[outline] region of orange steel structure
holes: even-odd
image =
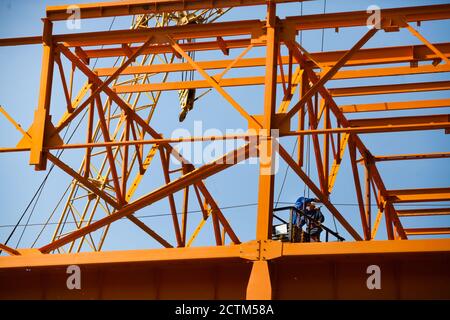
[[[276,15],[277,4],[300,1],[268,0],[183,0],[137,0],[79,5],[82,19],[135,15],[138,21],[133,29],[56,35],[51,31],[54,23],[68,18],[67,6],[48,7],[42,37],[0,39],[1,46],[43,43],[43,54],[39,101],[31,128],[27,132],[2,109],[3,113],[24,136],[15,148],[1,148],[0,152],[30,151],[30,163],[38,170],[46,170],[48,160],[74,179],[68,200],[52,240],[38,249],[16,249],[0,245],[9,256],[0,256],[0,297],[19,298],[204,298],[208,299],[385,298],[450,298],[450,238],[407,240],[414,235],[450,235],[449,226],[430,228],[403,228],[401,217],[450,215],[450,208],[424,208],[401,210],[395,204],[408,203],[450,201],[450,188],[388,190],[377,167],[377,162],[419,159],[450,158],[450,153],[375,155],[365,146],[360,134],[432,130],[450,133],[450,114],[393,117],[348,119],[349,114],[372,112],[387,114],[392,110],[410,110],[448,107],[450,99],[445,99],[338,105],[334,98],[450,89],[450,81],[370,85],[371,78],[450,72],[450,43],[430,43],[412,24],[450,18],[450,5],[434,5],[381,10],[380,28],[369,29],[348,51],[308,52],[295,39],[299,31],[329,28],[339,29],[366,25],[369,13],[361,11],[280,18]],[[284,243],[271,240],[275,174],[266,174],[274,167],[275,156],[280,156],[323,204],[355,241],[332,243]],[[248,122],[248,132],[240,135],[209,136],[174,139],[164,137],[152,126],[151,121],[161,91],[212,88]],[[258,192],[256,240],[242,243],[206,185],[206,179],[252,156],[261,157]],[[100,252],[111,224],[126,217],[161,245],[164,249]],[[346,148],[349,154],[362,228],[358,231],[335,206],[330,199]],[[178,142],[208,141],[220,139],[239,139],[248,143],[206,165],[195,167],[172,146]],[[169,200],[175,243],[171,243],[156,230],[135,216],[135,212],[165,198]],[[254,20],[210,23],[205,15],[220,15],[221,8],[266,5],[266,21]],[[264,85],[264,103],[259,114],[252,114],[223,88],[227,87]],[[395,32],[406,28],[424,44],[418,45],[361,49],[376,33]],[[133,195],[157,153],[160,157],[165,185],[136,199]],[[191,10],[204,10],[202,22],[190,23],[167,24],[149,27],[143,20]],[[67,108],[58,123],[53,121],[50,110],[54,69],[60,73]],[[79,292],[65,289],[65,266],[72,264],[81,265],[87,289]],[[61,138],[61,131],[87,114],[85,143],[71,143]],[[189,192],[194,192],[202,211],[203,219],[193,234],[187,232]],[[383,271],[383,290],[368,290],[366,286],[366,266],[378,264]],[[212,220],[214,247],[190,247],[208,218]],[[318,181],[314,181],[305,171],[305,136],[311,136]],[[84,149],[85,155],[77,170],[59,158],[54,151]],[[224,77],[231,69],[264,68],[264,76]],[[194,70],[202,80],[168,82],[167,74]],[[282,137],[298,136],[298,154],[293,158],[283,146]],[[73,77],[76,70],[88,79],[78,96],[72,95]],[[328,86],[330,80],[358,79],[366,85],[334,88]],[[121,65],[93,69],[90,63],[93,59],[117,58]],[[201,51],[215,52],[219,59],[197,62],[190,53]],[[80,218],[72,231],[62,230],[63,220],[76,214]],[[179,222],[174,195],[183,191],[182,216]],[[374,240],[383,218],[386,224],[387,240]],[[255,47],[265,47],[265,57],[244,58]],[[81,198],[83,207],[79,213],[72,204]],[[153,104],[141,105],[139,100],[145,94]],[[64,62],[73,67],[70,77],[65,75]],[[235,59],[226,59],[231,50],[241,51]],[[171,158],[179,159],[181,166],[171,167]],[[377,212],[371,210],[372,194],[376,200]],[[106,214],[99,218],[100,206]],[[162,56],[161,62],[148,62]],[[272,135],[278,129],[280,140]],[[95,252],[84,252],[87,245]],[[100,232],[98,241],[91,235]],[[277,106],[277,95],[283,97]]]

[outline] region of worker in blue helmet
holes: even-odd
[[[310,198],[304,197],[302,196],[297,199],[294,206],[297,210],[293,216],[293,224],[299,227],[300,227],[300,218],[302,214],[303,213],[304,213],[308,204],[318,199],[313,198]]]
[[[299,197],[294,205],[297,210],[305,210],[307,205],[312,202],[319,202],[321,201],[315,198],[308,198],[301,196],[303,197]]]
[[[319,207],[316,207],[315,202],[310,202],[307,207],[305,211],[305,215],[300,218],[300,227],[307,225],[306,229],[306,233],[309,237],[309,242],[320,242],[320,235],[322,231],[321,225],[325,219]]]
[[[320,209],[315,206],[315,202],[320,202],[320,199],[313,198],[299,197],[294,205],[297,210],[293,216],[293,222],[297,227],[301,229],[305,225],[307,225],[306,233],[309,235],[309,240],[312,242],[320,242],[320,234],[322,230],[320,226],[312,222],[309,218],[319,223],[324,223],[324,217]]]

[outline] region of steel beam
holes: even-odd
[[[429,216],[437,216],[450,215],[450,208],[429,208],[425,209],[421,208],[417,208],[415,209],[411,209],[397,210],[397,215],[400,217],[410,217]]]
[[[44,246],[39,249],[42,253],[47,253],[68,243],[105,226],[115,221],[132,214],[150,204],[165,198],[169,194],[173,194],[194,183],[226,169],[247,158],[254,147],[247,145],[238,150],[224,156],[213,162],[196,169],[184,175],[178,179],[170,182],[148,194],[124,206],[112,214],[93,223],[75,231],[55,241]]]
[[[366,33],[357,43],[353,45],[351,49],[346,52],[333,66],[322,75],[302,97],[299,102],[288,111],[282,121],[286,121],[290,120],[295,113],[299,111],[300,107],[304,105],[306,101],[310,98],[322,88],[348,61],[355,53],[375,35],[378,30],[374,28]]]
[[[409,46],[403,46],[380,48],[361,49],[350,58],[347,63],[348,66],[401,63],[419,61],[428,61],[438,59],[437,55],[424,45],[411,45]],[[423,65],[416,68],[406,67],[399,67],[355,70],[340,70],[332,79],[363,77],[367,77],[387,75],[396,75],[432,72],[445,72],[449,69],[447,65],[429,66]],[[322,52],[309,53],[312,59],[324,66],[334,65],[346,51],[328,51]],[[121,56],[125,56],[128,54],[121,48],[107,48],[103,49],[97,49],[85,50],[87,58],[103,58]],[[180,44],[180,47],[187,52],[216,50],[220,49],[216,41],[214,42],[205,41],[192,43]],[[263,66],[265,62],[264,58],[247,58],[240,61],[236,66],[249,67]],[[169,53],[172,52],[170,45],[154,45],[144,50],[143,54]],[[244,48],[250,46],[250,39],[240,39],[236,40],[226,40],[226,46],[231,49],[236,48]],[[216,67],[226,66],[229,63],[225,60],[218,60],[216,61],[200,61],[196,62],[204,69],[212,69]],[[175,71],[183,69],[190,70],[187,64],[180,64],[168,65],[160,64],[161,70],[170,69],[166,71]],[[435,45],[441,51],[450,58],[450,44],[446,43],[440,43]],[[283,64],[288,63],[288,57],[284,56],[282,59]],[[254,46],[263,46],[263,43],[253,43]],[[129,50],[136,51],[134,47]],[[100,70],[110,70],[108,68]],[[311,65],[312,61],[308,60]],[[2,41],[0,38],[0,46]],[[107,71],[110,73],[114,71]]]
[[[286,22],[294,25],[296,30],[310,30],[328,28],[338,28],[349,27],[366,26],[368,17],[367,11],[354,11],[352,12],[346,12],[310,15],[291,17],[286,17]],[[380,14],[381,18],[387,21],[402,17],[405,22],[416,22],[448,19],[450,16],[450,5],[446,4],[442,5],[436,5],[409,7],[386,9],[381,9]]]
[[[265,77],[264,110],[262,121],[262,133],[264,137],[259,146],[259,170],[258,193],[258,212],[256,226],[256,240],[267,240],[271,238],[272,230],[272,224],[275,172],[274,174],[275,158],[274,143],[271,130],[275,125],[276,100],[277,88],[276,83],[277,71],[279,32],[277,24],[276,7],[274,3],[267,5],[267,38],[268,42],[266,50],[266,73]],[[268,266],[262,265],[254,265],[252,272],[264,273]],[[268,280],[264,278],[264,284]],[[257,290],[257,286],[251,290]],[[253,280],[258,282],[258,278]]]
[[[387,190],[386,193],[387,197],[394,203],[415,202],[422,202],[445,201],[450,201],[450,188],[431,188],[427,189],[415,189],[393,190]]]
[[[20,252],[6,245],[0,243],[0,254],[3,250],[4,251],[9,254],[12,255],[20,255]]]
[[[450,152],[438,152],[440,153],[419,154],[407,154],[391,155],[375,156],[373,157],[374,161],[380,162],[381,161],[388,161],[409,160],[414,160],[429,159],[433,159],[450,158]]]
[[[335,217],[340,223],[352,236],[356,240],[362,240],[361,236],[355,230],[334,206],[328,199],[328,195],[323,194],[321,191],[313,182],[303,171],[297,163],[292,159],[287,151],[281,146],[279,146],[279,151],[280,155],[293,170],[303,181],[320,200]]]
[[[450,81],[437,81],[433,82],[412,83],[402,84],[393,84],[385,85],[365,86],[358,87],[338,88],[330,88],[329,91],[333,97],[345,97],[352,96],[373,95],[384,94],[403,93],[414,92],[435,91],[450,90]]]
[[[251,246],[252,242],[237,245],[206,247],[195,247],[160,249],[128,250],[120,251],[87,252],[64,254],[42,254],[36,249],[17,249],[20,255],[8,256],[0,256],[0,270],[5,270],[18,268],[57,267],[75,264],[86,265],[111,265],[123,263],[138,263],[159,262],[164,263],[176,261],[198,261],[216,259],[237,259],[250,257],[259,252],[260,246]],[[283,243],[276,241],[270,241],[267,248],[279,248],[281,253],[274,258],[299,256],[306,257],[317,257],[326,256],[343,257],[365,255],[385,255],[418,254],[437,254],[450,253],[450,239],[421,239],[423,240],[397,241],[380,240],[367,242],[358,241],[354,242],[288,243]]]
[[[442,114],[440,115],[431,115],[417,116],[395,117],[378,118],[364,119],[355,119],[349,120],[350,127],[382,126],[403,125],[409,125],[433,123],[446,123],[450,122],[450,114]]]
[[[52,31],[53,27],[51,21],[44,19],[43,39],[43,47],[42,66],[40,90],[39,97],[38,106],[33,120],[31,148],[30,157],[30,164],[35,166],[35,170],[45,170],[47,162],[46,157],[46,152],[43,151],[46,141],[49,136],[48,128],[49,128],[48,124],[50,121],[50,105],[53,79],[54,61],[54,48],[52,36]]]
[[[129,0],[117,2],[105,2],[85,4],[76,4],[80,9],[81,19],[96,18],[101,18],[115,16],[122,16],[160,13],[191,10],[208,9],[236,7],[263,5],[267,4],[267,0],[217,0],[213,1],[207,0],[154,0],[150,1],[142,0],[135,1]],[[71,16],[70,6],[66,5],[48,6],[46,10],[47,14],[47,18],[53,21],[66,20]],[[274,3],[283,3],[307,1],[310,0],[270,0]]]
[[[405,233],[408,235],[416,236],[423,235],[445,235],[450,234],[450,227],[438,227],[434,228],[411,228],[405,229]]]
[[[376,68],[370,69],[342,70],[337,72],[332,78],[334,80],[363,78],[419,74],[447,72],[450,72],[450,65],[440,65],[436,66],[428,65],[424,65],[413,68],[409,66],[403,67]],[[190,63],[172,63],[170,64],[163,64],[136,66],[131,66],[122,71],[120,75],[127,75],[148,74],[166,72],[191,71],[195,69]],[[226,59],[228,60],[196,61],[197,65],[205,70],[222,69],[227,68],[234,60]],[[238,60],[233,64],[233,68],[260,67],[265,65],[265,58],[247,58]],[[117,67],[110,68],[98,68],[94,70],[100,77],[113,75],[117,68]],[[284,66],[289,64],[289,56],[283,56],[279,58]],[[183,51],[190,51],[185,44],[179,44]],[[89,56],[93,50],[87,50],[85,55]],[[352,64],[352,58],[347,62]],[[362,49],[358,52],[363,52],[366,50]],[[326,52],[332,55],[333,52]],[[390,50],[390,48],[385,48],[385,50]],[[310,54],[314,56],[315,52]],[[120,52],[116,52],[121,56]]]
[[[365,104],[343,105],[339,108],[345,113],[368,112],[380,111],[401,110],[407,110],[427,108],[439,108],[450,107],[450,99],[436,99],[432,100],[419,100],[396,102],[373,103]]]
[[[450,247],[449,239],[428,240],[315,243],[306,244],[270,242],[263,246],[250,243],[229,246],[98,252],[47,255],[34,251],[19,250],[23,255],[17,256],[0,257],[0,282],[2,286],[0,299],[122,299],[126,298],[145,299],[245,299],[253,265],[248,262],[262,254],[271,254],[269,274],[272,280],[271,293],[274,299],[450,299],[449,279]],[[68,265],[78,265],[81,269],[82,290],[67,290]],[[381,290],[369,290],[367,286],[367,268],[371,265],[379,265],[381,273]]]
[[[221,22],[210,24],[191,24],[179,26],[170,26],[146,29],[134,29],[92,32],[55,35],[53,39],[56,42],[60,42],[69,47],[77,47],[122,44],[125,43],[130,45],[130,50],[136,50],[130,44],[145,42],[150,36],[154,39],[153,44],[170,44],[165,36],[170,35],[174,40],[187,39],[198,39],[234,36],[246,36],[254,34],[261,35],[264,26],[264,22],[257,20],[245,20],[243,21]]]
[[[404,75],[425,74],[446,72],[450,72],[450,65],[445,64],[436,66],[430,65],[425,65],[414,67],[409,66],[397,67],[377,68],[365,69],[343,70],[340,71],[331,79],[336,80],[348,79],[371,78],[376,77],[397,76]]]

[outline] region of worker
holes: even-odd
[[[301,211],[305,210],[307,205],[312,202],[317,201],[315,202],[319,202],[321,201],[315,198],[307,198],[302,196],[298,198],[294,206],[295,206],[296,209]]]
[[[301,196],[302,197],[299,197],[295,203],[294,208],[297,210],[293,210],[292,219],[293,228],[292,231],[292,241],[295,242],[304,242],[305,240],[304,233],[302,230],[301,220],[304,213],[306,209],[306,206],[313,201],[318,200],[314,198],[309,198]]]
[[[307,226],[306,230],[306,234],[309,235],[309,242],[320,242],[320,236],[322,229],[320,225],[324,222],[325,218],[320,209],[316,207],[314,202],[309,202],[309,203],[304,211],[304,215],[300,217],[300,229],[306,224]]]
[[[298,226],[299,228],[300,226],[300,218],[306,209],[308,204],[314,201],[318,201],[317,202],[320,200],[313,198],[307,198],[302,196],[297,199],[294,206],[297,210],[293,216],[293,224]]]

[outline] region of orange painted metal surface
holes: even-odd
[[[450,263],[449,240],[385,241],[301,244],[272,242],[229,246],[126,251],[47,255],[38,253],[12,257],[0,257],[1,298],[16,299],[227,299],[265,298],[282,299],[450,299]],[[66,267],[75,264],[81,267],[81,285],[83,290],[68,290],[66,286]],[[367,287],[367,268],[372,265],[380,266],[381,273],[381,290],[372,290]]]
[[[404,228],[401,217],[446,216],[449,209],[427,208],[400,210],[397,203],[422,203],[450,201],[449,187],[392,190],[387,187],[377,164],[382,161],[448,158],[448,153],[396,155],[373,155],[362,139],[361,134],[429,130],[450,131],[449,114],[400,117],[365,117],[364,113],[449,107],[449,99],[391,101],[367,104],[337,105],[335,98],[396,93],[443,91],[450,89],[450,81],[436,81],[332,88],[329,83],[334,80],[367,79],[449,72],[450,43],[430,43],[411,23],[450,19],[450,5],[435,5],[381,10],[381,28],[369,30],[347,50],[310,53],[296,41],[296,31],[365,26],[368,12],[363,11],[281,18],[276,17],[276,6],[289,1],[196,1],[160,0],[156,1],[129,1],[80,5],[82,19],[130,15],[145,15],[179,10],[214,9],[230,6],[266,5],[266,21],[255,20],[208,23],[170,21],[154,27],[138,22],[129,30],[101,31],[89,33],[52,34],[53,23],[67,18],[67,6],[48,7],[42,38],[32,37],[0,40],[0,46],[43,43],[43,54],[39,101],[32,127],[27,132],[1,107],[2,113],[24,137],[15,148],[1,148],[0,152],[30,151],[30,163],[38,170],[45,170],[48,159],[73,179],[73,184],[87,191],[85,209],[80,215],[84,221],[67,233],[61,227],[76,193],[73,188],[52,239],[38,249],[15,249],[0,245],[10,256],[0,258],[0,298],[129,298],[310,299],[355,299],[450,298],[449,239],[408,240],[409,236],[446,235],[450,233],[448,226]],[[190,137],[185,140],[245,139],[249,143],[207,164],[196,166],[185,159],[171,144],[182,140],[165,138],[153,128],[151,120],[162,91],[213,88],[231,111],[236,113],[255,132],[236,136]],[[275,175],[266,173],[273,168],[275,156],[279,156],[323,204],[353,239],[345,243],[283,243],[271,240]],[[254,240],[243,244],[203,181],[252,156],[260,157],[257,217]],[[88,244],[93,251],[101,251],[110,225],[125,217],[160,244],[165,249],[116,252],[82,252]],[[347,146],[360,219],[359,225],[351,225],[330,199]],[[169,200],[173,230],[158,230],[136,218],[135,212],[163,199]],[[361,49],[375,34],[406,29],[423,44],[417,45]],[[264,85],[262,114],[253,114],[224,88],[231,86],[251,86]],[[165,184],[136,198],[132,195],[158,152]],[[55,61],[60,75],[65,102],[63,115],[56,125],[52,123],[50,104]],[[88,113],[85,143],[70,144],[60,138],[60,133],[84,113]],[[65,289],[65,267],[72,264],[82,266],[87,291],[78,292]],[[55,150],[86,149],[79,171],[53,154]],[[189,248],[210,216],[213,224],[211,235],[216,247]],[[201,207],[203,219],[190,235],[187,227],[190,192]],[[76,98],[72,94],[72,80],[68,81],[63,68],[66,63],[74,69],[88,80]],[[383,271],[382,290],[368,290],[366,267],[377,264]],[[278,129],[281,137],[299,136],[297,157],[291,156],[273,134],[270,129]],[[310,176],[305,169],[304,135],[312,135],[312,152],[317,172]],[[231,69],[263,68],[264,76],[224,77]],[[91,58],[121,58],[119,66],[95,69],[89,64]],[[201,80],[167,82],[170,73],[196,71]],[[104,148],[99,179],[93,172],[94,148]],[[208,51],[219,57],[197,62],[190,54],[196,51]],[[386,225],[387,241],[375,241],[382,217]],[[265,57],[243,58],[255,47],[265,47]],[[140,94],[152,94],[153,107],[138,104]],[[101,218],[93,219],[100,202],[111,207]],[[233,59],[223,59],[234,49],[243,51]],[[174,195],[177,191],[185,193],[182,203],[176,203]],[[96,232],[103,232],[97,243],[90,236]],[[161,63],[153,63],[157,54],[165,56]],[[291,127],[291,119],[299,119],[297,130]],[[147,81],[154,74],[160,75],[159,81]],[[350,112],[362,118],[348,120]],[[168,232],[173,232],[172,242],[165,238]],[[257,135],[259,139],[253,145],[249,139]],[[175,172],[181,173],[176,180],[170,175]],[[377,210],[369,210],[374,199]],[[181,165],[173,166],[172,159],[180,161]],[[283,99],[279,107],[276,102],[281,94]],[[358,172],[358,165],[364,169],[364,176]],[[153,146],[144,154],[144,145]],[[177,208],[183,212],[180,220],[177,215]],[[87,210],[94,200],[92,212]],[[111,112],[113,103],[118,111]]]
[[[214,8],[234,7],[247,6],[264,5],[268,2],[265,0],[221,0],[212,2],[208,0],[190,0],[186,1],[174,0],[155,0],[147,1],[143,0],[137,1],[127,1],[103,2],[77,5],[81,8],[81,19],[92,18],[97,18],[113,16],[146,14],[190,10]],[[65,20],[71,15],[67,13],[67,5],[61,6],[51,6],[47,7],[47,17],[51,20]],[[308,1],[310,0],[272,0],[273,3],[282,3]]]

